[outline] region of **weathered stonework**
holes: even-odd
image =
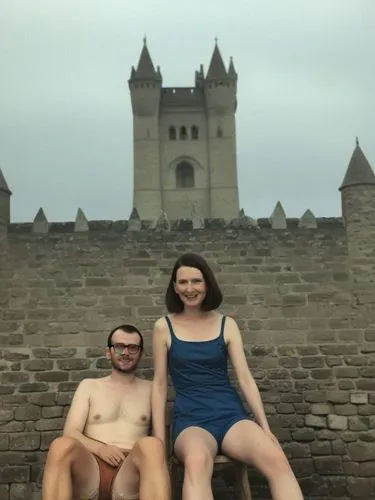
[[[163,298],[172,264],[179,255],[188,250],[202,253],[212,265],[225,295],[222,311],[235,317],[242,330],[249,364],[260,388],[271,426],[279,437],[306,494],[322,499],[373,498],[372,476],[375,466],[375,395],[374,370],[375,336],[369,306],[375,297],[366,284],[356,282],[350,265],[345,227],[340,219],[317,220],[317,229],[300,229],[297,221],[287,219],[287,229],[272,229],[267,219],[244,228],[219,221],[205,221],[205,229],[192,230],[192,225],[163,231],[148,229],[129,231],[127,223],[89,222],[87,232],[74,232],[74,224],[49,224],[49,233],[36,233],[30,224],[10,224],[0,264],[1,419],[0,448],[0,491],[4,500],[16,500],[30,493],[35,500],[40,498],[40,482],[46,451],[51,440],[59,435],[76,385],[81,378],[104,375],[108,368],[103,351],[108,330],[123,320],[136,323],[145,333],[147,355],[140,370],[144,377],[152,378],[151,349],[151,331],[154,320],[164,313]],[[213,481],[218,498],[234,498],[233,482],[229,471]],[[267,498],[265,482],[252,470],[250,474],[254,498]]]

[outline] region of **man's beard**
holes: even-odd
[[[126,367],[127,368],[121,366],[115,359],[114,361],[111,357],[111,362],[112,368],[116,370],[117,372],[125,374],[130,374],[136,371],[138,364],[138,362],[133,362],[130,366]]]

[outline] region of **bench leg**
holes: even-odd
[[[177,497],[177,471],[178,467],[177,464],[173,463],[173,461],[172,459],[170,466],[170,478],[171,486],[172,500],[175,500]]]
[[[250,486],[248,476],[248,472],[247,465],[242,463],[238,463],[235,465],[236,475],[236,482],[240,500],[252,500]]]

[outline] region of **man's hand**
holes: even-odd
[[[100,458],[111,466],[116,467],[120,465],[125,458],[124,454],[118,447],[110,445],[104,444],[99,448],[98,453],[99,458]]]

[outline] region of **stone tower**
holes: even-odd
[[[3,226],[8,226],[10,222],[10,202],[11,192],[0,167],[0,224],[5,225]]]
[[[349,260],[356,279],[360,279],[363,281],[375,281],[375,175],[359,144],[357,137],[356,145],[348,165],[344,179],[340,188],[342,201],[342,213],[346,229]]]
[[[155,69],[145,39],[137,68],[132,68],[129,84],[133,113],[134,182],[133,203],[142,219],[153,220],[163,209],[169,219],[190,218],[193,210],[203,218],[222,218],[228,220],[238,216],[239,208],[237,172],[235,115],[237,103],[237,77],[232,58],[227,70],[216,42],[208,71],[204,74],[203,65],[195,74],[195,85],[191,87],[163,87],[160,68]]]

